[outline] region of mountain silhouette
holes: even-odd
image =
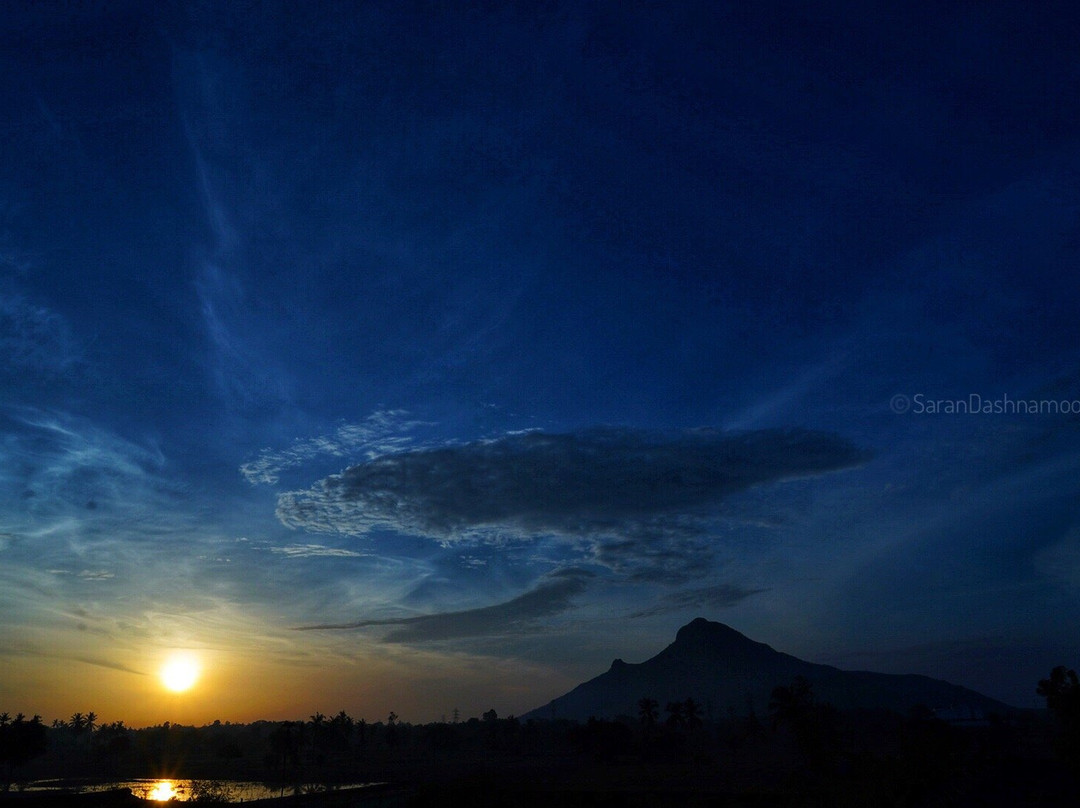
[[[674,643],[641,664],[628,664],[617,658],[606,672],[527,714],[522,718],[561,719],[615,718],[620,715],[637,717],[639,700],[646,696],[657,700],[661,708],[669,702],[692,698],[702,706],[704,713],[718,719],[732,713],[744,715],[752,710],[764,716],[773,687],[790,684],[797,675],[809,681],[816,696],[840,709],[886,709],[905,713],[915,705],[947,710],[952,716],[977,718],[993,713],[1007,713],[1013,708],[968,688],[920,675],[901,675],[841,670],[835,667],[807,662],[752,640],[727,625],[698,618],[679,629]]]

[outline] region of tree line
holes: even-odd
[[[843,714],[815,696],[811,682],[800,678],[772,689],[767,715],[758,717],[750,704],[746,714],[715,717],[692,697],[661,703],[645,694],[616,719],[522,721],[512,716],[500,718],[494,709],[463,722],[456,719],[416,725],[402,720],[394,711],[375,723],[351,717],[345,710],[291,721],[220,722],[195,727],[169,723],[134,729],[119,721],[101,723],[94,712],[79,712],[46,725],[40,716],[0,713],[0,783],[4,785],[59,776],[122,779],[153,777],[252,780],[270,783],[363,782],[406,773],[410,767],[439,764],[456,768],[540,756],[575,756],[578,760],[737,766],[746,761],[768,759],[781,768],[790,764],[817,777],[831,777],[837,772],[869,765],[879,775],[889,772],[898,789],[933,789],[954,776],[973,755],[992,760],[1008,756],[1017,728],[998,718],[976,732],[965,732],[936,717],[931,709],[916,706],[907,716]],[[1054,749],[1061,760],[1080,773],[1080,682],[1075,671],[1058,666],[1036,688],[1048,707],[1035,729],[1054,733]]]

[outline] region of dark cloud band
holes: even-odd
[[[357,535],[384,528],[445,541],[486,534],[523,536],[556,535],[575,537],[636,533],[658,518],[700,516],[715,508],[724,498],[757,485],[794,477],[818,474],[862,463],[868,455],[837,435],[803,430],[766,430],[737,433],[703,430],[664,435],[621,429],[604,428],[569,434],[523,433],[467,444],[384,455],[319,481],[308,490],[280,494],[276,514],[286,526],[320,532]]]
[[[483,608],[404,618],[356,621],[351,623],[304,626],[298,630],[327,630],[358,629],[372,627],[395,627],[383,639],[387,642],[401,643],[431,641],[470,637],[512,634],[519,634],[535,629],[538,618],[559,614],[571,608],[571,598],[583,591],[591,574],[580,570],[568,569],[551,574],[533,589],[508,601]]]

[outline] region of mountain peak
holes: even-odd
[[[766,710],[773,687],[790,684],[799,675],[811,683],[816,697],[842,710],[857,708],[905,713],[914,705],[960,705],[980,714],[1009,712],[1008,706],[966,688],[923,676],[846,671],[796,658],[750,638],[725,624],[698,617],[678,630],[675,641],[646,662],[628,664],[617,658],[610,669],[524,717],[546,718],[554,716],[585,721],[589,716],[606,717],[634,714],[642,697],[655,698],[659,704],[691,698],[722,712]]]
[[[710,621],[702,617],[698,617],[678,630],[675,641],[676,645],[707,643],[713,645],[754,644],[753,641],[741,633],[727,625],[719,622]]]

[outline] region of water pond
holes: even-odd
[[[80,781],[50,780],[35,781],[27,785],[25,792],[55,791],[59,790],[86,793],[126,788],[139,798],[160,802],[192,800],[198,798],[213,798],[217,801],[239,802],[320,791],[362,788],[373,784],[361,783],[327,785],[321,784],[309,784],[278,786],[266,783],[246,781],[175,779],[140,779],[89,783]]]

